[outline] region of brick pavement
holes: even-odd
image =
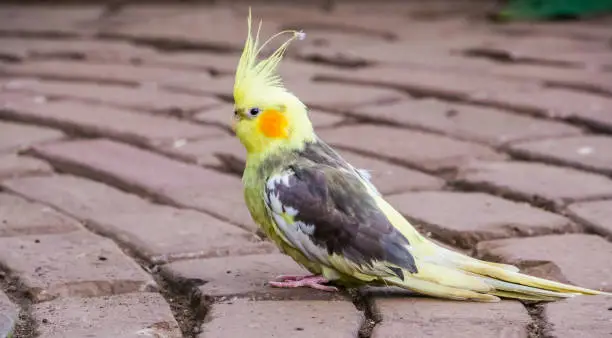
[[[101,7],[0,6],[0,338],[13,331],[15,337],[239,337],[391,337],[420,336],[457,337],[609,337],[612,333],[612,301],[603,297],[580,298],[543,306],[504,300],[497,304],[460,303],[409,296],[404,292],[372,289],[331,294],[308,289],[270,289],[265,282],[279,273],[303,273],[301,268],[259,235],[243,204],[240,179],[246,154],[230,131],[232,75],[245,34],[245,7],[222,2],[214,7],[134,5],[100,20]],[[437,1],[420,4],[338,4],[331,13],[311,6],[255,5],[254,16],[264,18],[264,35],[286,26],[304,29],[309,38],[293,45],[280,71],[287,83],[312,109],[311,116],[320,136],[335,146],[351,163],[369,170],[382,193],[424,233],[443,244],[479,257],[517,265],[530,274],[611,291],[612,219],[612,58],[610,18],[588,23],[494,25],[483,20],[481,6],[471,1]]]

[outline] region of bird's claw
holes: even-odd
[[[331,292],[335,292],[339,290],[336,287],[324,285],[322,284],[330,282],[327,279],[321,276],[286,276],[278,276],[277,279],[282,278],[283,281],[270,281],[268,284],[273,287],[282,288],[289,288],[308,287],[319,290],[324,291]]]

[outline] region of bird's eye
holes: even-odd
[[[257,116],[260,112],[259,108],[252,108],[249,110],[249,114],[252,118],[253,117]]]

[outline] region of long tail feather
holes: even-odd
[[[404,281],[395,276],[382,278],[386,282],[407,289],[429,295],[446,298],[482,301],[490,302],[499,300],[499,297],[536,301],[553,301],[573,297],[579,295],[594,295],[607,293],[599,291],[566,284],[520,273],[518,268],[511,265],[482,261],[439,246],[432,242],[422,244],[418,249],[421,254],[417,259],[418,272],[412,275],[406,270]]]
[[[532,296],[515,292],[495,290],[488,293],[503,298],[508,298],[521,300],[534,301],[555,301],[560,299],[555,297],[537,296]]]
[[[566,298],[570,298],[578,294],[570,293],[565,293],[546,290],[518,284],[510,283],[503,281],[487,277],[482,277],[485,282],[492,286],[495,290],[499,291],[503,291],[515,293],[528,296],[537,297],[548,297],[556,299]]]
[[[505,270],[487,262],[478,260],[464,256],[467,258],[458,264],[458,268],[480,275],[489,277],[510,283],[563,293],[571,293],[592,295],[601,294],[600,291],[593,290],[562,283],[545,279],[524,274],[517,272]]]
[[[419,262],[418,267],[419,272],[417,276],[418,278],[442,285],[457,288],[480,292],[486,292],[490,291],[494,288],[481,278],[470,274],[463,271],[439,265],[436,265],[431,263]]]
[[[456,300],[474,300],[484,302],[496,302],[500,300],[498,297],[490,294],[483,293],[457,288],[442,285],[424,280],[408,275],[407,274],[403,280],[397,277],[387,277],[383,278],[387,283],[393,285],[425,295],[442,298]]]
[[[605,292],[579,287],[545,279],[520,273],[518,268],[510,265],[488,262],[480,260],[443,248],[436,248],[436,250],[442,250],[445,262],[440,263],[450,264],[460,270],[478,277],[493,288],[489,293],[503,297],[544,301],[557,300],[572,297],[578,295],[589,295],[606,294]]]

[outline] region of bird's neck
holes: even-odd
[[[264,147],[256,151],[252,150],[247,152],[247,165],[253,167],[259,167],[264,161],[273,157],[281,157],[285,154],[291,153],[302,150],[307,142],[312,142],[316,137],[314,133],[310,137],[293,137],[286,139],[272,140]]]
[[[284,138],[262,138],[257,140],[257,144],[246,147],[247,151],[247,163],[251,165],[258,165],[267,158],[301,150],[303,149],[306,143],[313,142],[317,139],[315,132],[305,110],[302,114],[294,114],[295,118],[292,121],[288,137]]]

